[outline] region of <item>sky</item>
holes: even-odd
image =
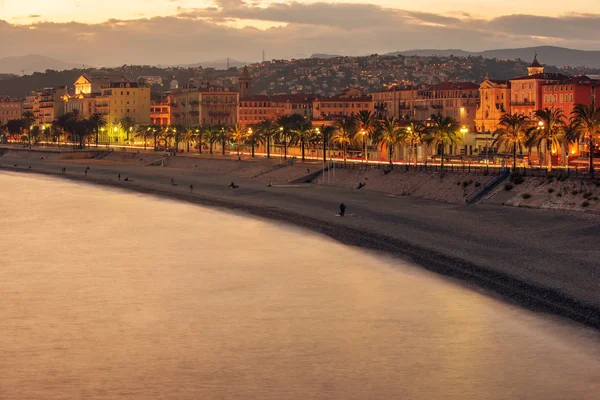
[[[600,0],[579,0],[576,11],[566,11],[564,0],[505,0],[498,2],[483,2],[479,0],[324,0],[320,1],[258,0],[0,0],[0,57],[39,54],[79,64],[97,65],[148,64],[181,64],[229,58],[248,62],[259,61],[264,49],[267,59],[307,57],[314,53],[361,55],[412,49],[460,49],[473,51],[542,45],[552,45],[589,50],[600,50]]]

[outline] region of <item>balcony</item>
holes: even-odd
[[[511,106],[535,106],[535,102],[526,100],[522,101],[511,101]]]
[[[228,117],[232,114],[230,112],[224,111],[209,111],[208,114],[211,117]]]

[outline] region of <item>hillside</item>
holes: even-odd
[[[458,49],[428,49],[401,51],[389,54],[393,55],[416,56],[432,56],[434,55],[446,57],[451,55],[463,57],[476,57],[481,56],[485,58],[512,59],[521,59],[527,61],[532,60],[535,53],[538,53],[538,60],[546,65],[553,65],[558,67],[573,66],[571,67],[586,66],[594,68],[600,68],[600,51],[587,51],[551,46],[538,46],[536,47],[488,50],[480,52],[471,52]]]
[[[54,70],[67,70],[83,66],[82,65],[58,60],[40,55],[27,55],[25,56],[17,56],[0,58],[0,74],[16,74],[21,75],[22,73],[29,74],[37,72],[44,72],[49,69]]]

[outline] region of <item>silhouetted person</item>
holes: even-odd
[[[308,168],[307,167],[305,172],[308,173],[306,174],[310,173],[310,169]]]
[[[346,205],[343,203],[341,203],[339,207],[340,209],[340,213],[338,214],[342,217],[344,216],[346,208]]]
[[[87,168],[84,172],[85,176],[87,176],[88,172]]]
[[[194,188],[192,184],[190,184],[189,189],[190,187],[190,192],[193,193],[193,188]]]
[[[121,181],[121,175],[119,172],[118,176],[118,180]]]
[[[174,178],[170,178],[170,181],[171,185],[174,185]]]
[[[123,180],[125,181],[129,181],[128,177],[127,177]]]
[[[28,169],[31,169],[31,165],[30,166],[29,164]]]
[[[267,185],[267,187],[272,187],[272,181],[270,181]]]
[[[234,184],[234,182],[231,182],[229,186],[231,188],[238,188],[239,186]]]
[[[366,185],[366,183],[364,183],[360,182],[357,187],[357,190],[360,189]]]

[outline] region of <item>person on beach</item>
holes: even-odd
[[[306,174],[310,173],[310,169],[308,168],[307,167],[305,172],[308,173]]]
[[[358,187],[357,185],[357,190],[360,189],[366,185],[366,183],[359,182]]]
[[[174,185],[174,178],[170,178],[170,181],[171,185]]]
[[[340,213],[338,214],[342,217],[343,217],[345,213],[346,205],[342,202],[339,207],[340,209]]]
[[[239,187],[239,186],[234,184],[234,182],[231,182],[229,186],[230,188],[234,188],[234,189]]]
[[[272,181],[270,181],[267,185],[267,187],[272,187]]]
[[[121,181],[121,175],[119,172],[118,176],[118,180]]]
[[[129,178],[127,177],[123,180],[125,181],[129,181]]]
[[[193,187],[194,189],[193,184],[190,184],[189,189],[190,187],[190,193],[193,193]]]
[[[88,172],[87,168],[84,172],[85,176],[89,175],[88,174]]]

